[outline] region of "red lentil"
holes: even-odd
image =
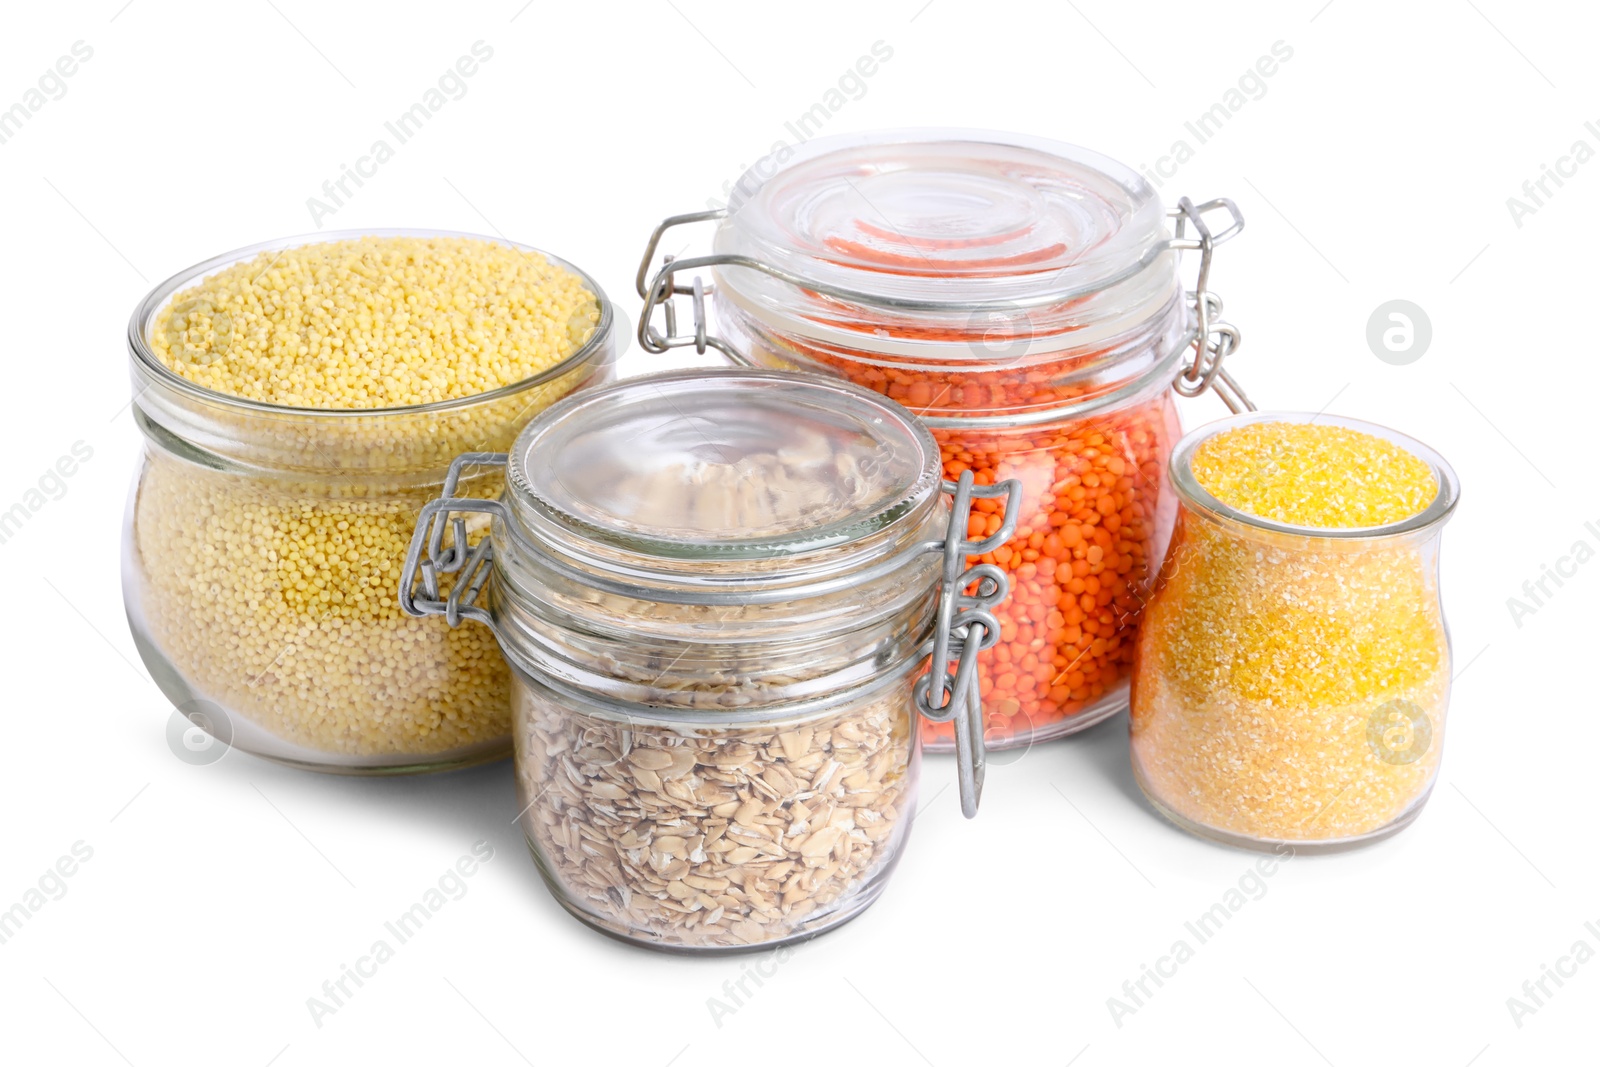
[[[1175,506],[1165,488],[1165,463],[1179,432],[1173,401],[1164,387],[1145,401],[1079,419],[1008,429],[934,429],[950,480],[969,470],[980,485],[1017,477],[1025,491],[1014,538],[994,552],[968,561],[997,564],[1011,575],[1011,596],[995,611],[1002,628],[1001,642],[980,657],[987,738],[995,744],[1041,732],[1087,711],[1098,711],[1117,698],[1131,671],[1134,640],[1145,601],[1167,545]],[[903,403],[920,416],[938,416],[968,404],[992,409],[1083,402],[1086,389],[1056,385],[1095,354],[1018,370],[998,369],[983,375],[926,373],[883,367],[813,349],[810,355],[856,381]],[[977,500],[969,535],[981,537],[999,529],[1001,500]],[[954,738],[950,725],[929,726],[925,737],[936,746]],[[941,340],[938,331],[921,330],[918,335]],[[962,341],[962,332],[946,331],[942,337]]]

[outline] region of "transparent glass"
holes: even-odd
[[[1180,431],[1173,396],[1164,383],[1154,395],[1097,417],[998,430],[935,429],[949,478],[970,466],[984,484],[1011,477],[1023,483],[1024,495],[1015,537],[1000,549],[969,561],[998,564],[1011,575],[1011,595],[994,611],[1002,626],[1001,642],[981,655],[986,740],[995,748],[1006,749],[1076,733],[1124,709],[1135,640],[1173,524],[1177,504],[1165,476],[1165,461]],[[929,726],[926,744],[936,751],[953,746],[953,729],[946,723]],[[989,523],[998,529],[998,508],[980,500]]]
[[[546,884],[566,909],[583,922],[621,939],[666,949],[722,951],[772,947],[814,936],[859,914],[882,893],[911,829],[918,778],[917,716],[904,673],[816,709],[728,717],[600,703],[551,688],[518,671],[513,684],[516,761],[524,833]]]
[[[1338,849],[1384,837],[1408,825],[1422,809],[1435,780],[1442,753],[1451,675],[1450,645],[1439,594],[1438,563],[1441,530],[1457,501],[1457,483],[1447,463],[1424,445],[1373,425],[1321,415],[1322,421],[1386,437],[1431,464],[1440,489],[1424,513],[1390,526],[1354,529],[1315,529],[1286,526],[1245,515],[1212,498],[1193,478],[1188,461],[1200,441],[1223,428],[1257,420],[1306,420],[1311,416],[1259,414],[1214,423],[1181,442],[1172,459],[1172,479],[1181,501],[1176,530],[1139,637],[1131,695],[1131,742],[1134,776],[1160,813],[1193,833],[1232,845],[1255,848]]]
[[[925,427],[875,394],[839,380],[752,370],[695,370],[633,378],[562,402],[529,425],[511,449],[503,501],[493,509],[488,615],[512,669],[513,724],[524,833],[551,891],[578,919],[639,945],[726,953],[814,936],[857,915],[880,894],[909,833],[919,757],[913,678],[924,667],[939,604],[950,509],[939,488],[937,447]]]
[[[313,769],[356,774],[395,774],[447,769],[503,757],[510,749],[510,676],[491,635],[479,630],[453,630],[440,619],[408,617],[399,608],[396,583],[418,512],[440,490],[448,464],[459,452],[505,450],[529,418],[563,396],[611,377],[615,352],[611,309],[602,292],[584,275],[600,306],[600,320],[586,345],[535,378],[464,400],[385,410],[305,410],[247,401],[202,389],[170,372],[152,355],[148,343],[154,319],[173,294],[216,270],[267,250],[308,243],[298,238],[244,249],[196,266],[163,283],[136,309],[129,331],[136,420],[147,438],[124,524],[123,579],[125,603],[135,642],[152,675],[174,705],[226,742],[252,754]],[[496,497],[503,479],[495,472],[477,474],[461,483],[462,496]],[[427,237],[430,231],[380,231]]]
[[[495,568],[490,586],[496,630],[513,665],[513,724],[524,833],[550,890],[576,917],[612,935],[653,947],[715,951],[771,946],[812,936],[855,917],[879,895],[908,835],[919,763],[912,683],[934,624],[942,557],[926,547],[942,538],[949,512],[934,499],[886,527],[849,542],[771,560],[718,558],[714,549],[620,584],[607,580],[618,558],[589,544],[571,554],[548,523],[532,538],[515,534],[521,510],[495,527]]]
[[[904,404],[930,424],[947,480],[970,470],[980,485],[1016,477],[1024,488],[1014,538],[993,553],[968,560],[998,565],[1011,577],[1011,594],[995,612],[1002,625],[1002,642],[982,654],[985,739],[991,749],[1014,748],[1075,733],[1127,707],[1127,682],[1142,612],[1171,533],[1177,505],[1167,480],[1167,461],[1181,430],[1170,382],[1181,336],[1182,308],[1174,302],[1162,322],[1146,325],[1107,350],[1066,349],[1021,370],[967,358],[940,362],[924,356],[900,365],[823,348],[754,321],[733,305],[719,305],[720,323],[742,352],[758,365],[838,373]],[[954,749],[953,729],[946,723],[925,726],[924,746],[932,752]],[[973,508],[987,526],[968,531],[975,537],[999,528],[999,501],[977,501]],[[1004,342],[970,335],[974,349]],[[962,408],[977,412],[978,418],[951,417]]]

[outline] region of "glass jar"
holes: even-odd
[[[254,755],[325,772],[384,774],[444,770],[510,754],[510,675],[490,636],[404,615],[393,590],[419,509],[438,492],[452,458],[466,449],[506,447],[532,414],[570,392],[609,379],[617,346],[612,305],[591,278],[555,257],[544,258],[578,275],[598,304],[598,319],[588,340],[547,371],[509,386],[462,399],[388,409],[295,409],[224,394],[193,383],[164,366],[152,350],[152,330],[173,296],[208,275],[266,252],[309,244],[304,237],[243,248],[197,265],[163,282],[135,309],[129,329],[134,416],[146,439],[125,519],[123,578],[125,605],[136,645],[154,680],[177,708],[218,739]],[[493,498],[500,490],[499,473],[486,470],[461,483],[461,494]],[[467,237],[413,229],[319,234],[318,241],[370,236]]]
[[[507,488],[499,502],[447,496],[424,507],[400,584],[406,610],[489,624],[513,667],[514,730],[522,828],[549,890],[578,919],[622,940],[670,949],[728,951],[800,940],[847,921],[879,896],[910,831],[918,781],[918,714],[959,724],[963,810],[975,813],[984,769],[975,659],[999,634],[991,609],[1005,597],[1006,577],[994,567],[965,568],[964,557],[1004,536],[967,541],[968,501],[1018,493],[1018,486],[941,485],[938,446],[908,413],[871,392],[834,379],[744,370],[691,370],[629,379],[564,400],[531,422],[506,455],[464,455],[451,475],[504,462]],[[490,539],[470,549],[472,527],[488,516]],[[930,658],[941,668],[913,680]]]
[[[1449,465],[1427,446],[1382,427],[1332,416],[1253,414],[1212,423],[1184,437],[1170,458],[1171,480],[1181,504],[1173,542],[1145,616],[1138,644],[1130,713],[1133,770],[1146,796],[1163,815],[1193,833],[1228,844],[1261,849],[1332,850],[1382,838],[1410,824],[1425,804],[1440,765],[1451,676],[1450,644],[1439,598],[1438,560],[1441,531],[1458,501],[1458,483]],[[1372,434],[1403,448],[1431,468],[1437,489],[1431,504],[1410,518],[1384,526],[1337,528],[1296,526],[1263,519],[1223,503],[1200,485],[1190,465],[1196,449],[1210,437],[1233,427],[1264,421],[1314,422]]]
[[[1207,288],[1212,248],[1243,228],[1236,208],[1226,199],[1164,211],[1153,188],[1131,168],[1068,144],[982,131],[908,131],[819,138],[760,161],[740,181],[730,208],[667,219],[652,238],[637,280],[646,304],[638,335],[648,351],[693,344],[751,365],[838,374],[904,404],[934,431],[947,479],[971,471],[979,485],[1015,477],[1025,488],[1013,538],[978,559],[1010,574],[1013,594],[999,613],[1004,637],[984,656],[987,742],[992,749],[1020,746],[1082,730],[1125,708],[1134,637],[1176,513],[1164,466],[1179,431],[1173,396],[1215,388],[1235,411],[1249,403],[1221,366],[1239,333],[1218,319],[1221,303]],[[648,278],[662,234],[673,225],[716,219],[712,255],[665,262]],[[1197,292],[1185,295],[1177,261],[1185,248],[1202,252]],[[677,334],[672,296],[692,298],[695,331]],[[979,503],[974,536],[998,524],[996,505]],[[933,727],[926,746],[941,751],[954,743],[947,728]],[[1232,215],[1226,229],[1212,232],[1206,216],[1221,209]],[[711,292],[718,334],[709,334],[703,296]],[[712,284],[678,280],[702,266],[711,270]],[[665,333],[650,321],[658,304],[666,307]]]

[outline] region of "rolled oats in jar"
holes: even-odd
[[[996,132],[915,130],[819,138],[752,166],[729,209],[669,219],[657,232],[640,271],[641,341],[650,350],[693,344],[757,366],[835,373],[895,400],[923,419],[939,444],[945,478],[970,472],[979,484],[1016,478],[1025,494],[1013,537],[975,560],[1006,571],[1013,591],[998,612],[1003,638],[982,656],[988,745],[1021,746],[1084,729],[1126,707],[1128,678],[1140,617],[1171,532],[1176,506],[1164,468],[1180,429],[1173,397],[1215,388],[1235,409],[1247,403],[1220,365],[1239,335],[1217,318],[1221,304],[1207,288],[1212,248],[1243,227],[1237,210],[1225,199],[1165,211],[1153,188],[1132,169],[1075,146]],[[713,255],[669,260],[650,278],[655,248],[669,226],[716,219]],[[710,291],[715,333],[706,330],[707,308],[696,309],[694,334],[657,331],[650,314],[677,294],[698,301]],[[1179,252],[1200,250],[1199,286],[1186,295],[1179,271]],[[999,527],[994,503],[979,501],[970,533],[984,537]],[[929,748],[948,749],[954,739],[942,725],[929,730]],[[685,278],[702,267],[712,276],[697,292]],[[1231,216],[1224,229],[1209,229],[1220,214]]]
[[[491,625],[513,667],[513,724],[523,829],[548,888],[575,917],[615,937],[662,948],[715,952],[773,945],[813,936],[860,913],[879,896],[909,833],[918,780],[918,714],[961,723],[963,808],[971,815],[983,780],[977,653],[999,635],[992,609],[1005,598],[1006,578],[996,567],[966,568],[965,557],[1005,536],[966,539],[969,502],[1015,496],[1016,487],[942,483],[937,445],[909,414],[876,394],[839,380],[761,371],[683,371],[626,380],[561,401],[532,422],[505,455],[463,455],[455,473],[504,462],[507,488],[498,502],[447,495],[424,508],[400,584],[406,610]],[[490,538],[474,547],[469,530],[487,514]]]
[[[198,265],[161,284],[136,309],[129,330],[135,417],[147,441],[129,507],[124,552],[124,593],[136,645],[159,686],[181,711],[235,747],[264,757],[319,770],[374,774],[443,769],[504,756],[509,750],[509,672],[491,636],[404,615],[394,589],[419,508],[437,493],[451,460],[464,449],[505,448],[532,415],[564,395],[609,377],[615,348],[611,305],[591,279],[563,261],[503,240],[421,231],[379,231],[290,239],[241,250]],[[498,473],[485,471],[459,486],[464,495],[494,496],[500,489]]]

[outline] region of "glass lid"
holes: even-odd
[[[930,435],[902,409],[873,392],[839,381],[754,370],[694,369],[633,378],[565,399],[538,417],[519,435],[507,469],[516,511],[537,537],[566,545],[575,539],[620,549],[632,556],[682,558],[774,558],[860,540],[932,505],[939,491],[940,452]]]
[[[797,149],[786,148],[756,164],[738,183],[730,213],[717,234],[716,252],[754,258],[807,279],[846,289],[889,307],[906,300],[928,309],[1008,301],[1037,307],[1102,291],[1140,273],[1161,257],[1170,238],[1162,206],[1153,188],[1137,172],[1097,153],[1058,142],[983,131],[913,130],[816,139]],[[762,284],[745,270],[722,272],[741,292]]]

